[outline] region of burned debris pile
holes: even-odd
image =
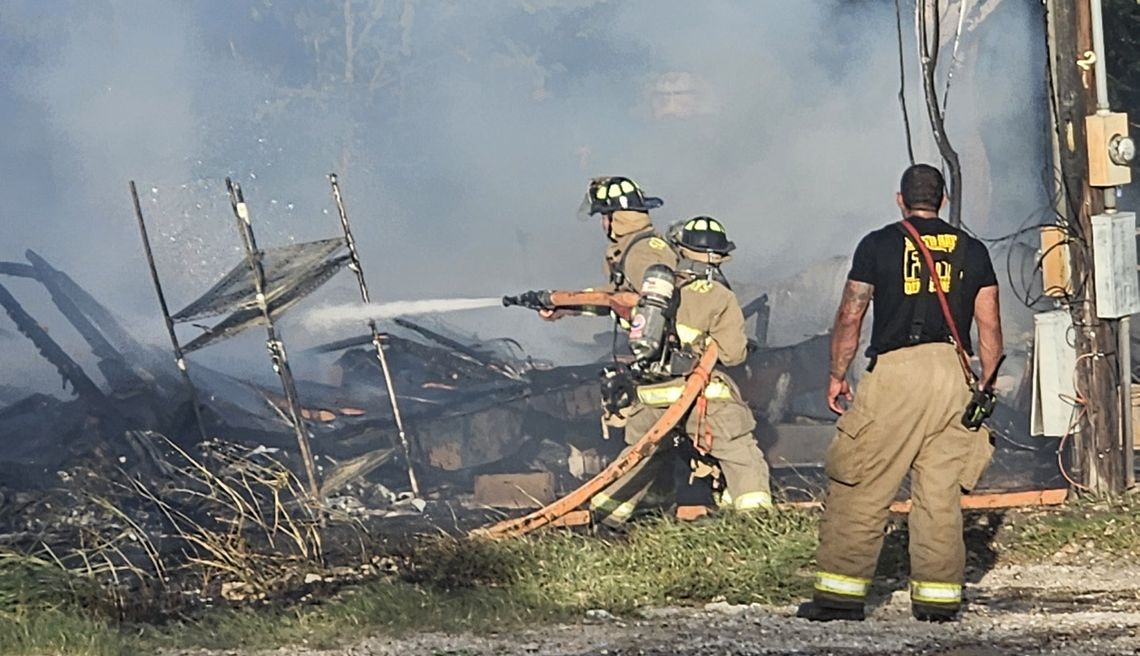
[[[446,333],[446,329],[397,318],[384,328],[383,343],[411,442],[413,463],[424,480],[423,500],[446,499],[476,507],[475,478],[486,475],[550,472],[555,495],[600,469],[620,447],[620,441],[601,439],[596,364],[555,367],[529,359],[509,340],[470,342]],[[97,377],[87,374],[0,283],[0,300],[9,318],[61,375],[73,397],[67,401],[44,393],[21,397],[10,388],[0,412],[0,438],[4,444],[0,481],[5,494],[51,489],[62,483],[57,473],[79,464],[96,471],[136,471],[151,468],[147,435],[157,436],[192,454],[201,442],[190,397],[174,362],[159,349],[139,343],[108,310],[66,274],[29,251],[29,264],[2,263],[0,272],[39,281],[97,358]],[[314,353],[337,353],[335,384],[297,381],[298,396],[320,476],[322,497],[351,494],[361,498],[339,502],[377,516],[386,513],[408,487],[379,365],[366,335],[313,347]],[[787,347],[769,348],[756,343],[746,363],[732,372],[761,422],[757,437],[771,456],[778,480],[796,488],[816,484],[822,452],[831,430],[817,375],[828,359],[826,334]],[[282,390],[264,387],[196,364],[191,370],[206,435],[299,465]],[[1008,406],[997,414],[1011,440],[1000,440],[995,472],[1009,469],[990,486],[1005,489],[1015,469],[1020,487],[1050,484],[1052,455],[1044,441],[1016,438],[1027,433]],[[1013,459],[1007,467],[1000,456],[1004,443]],[[1029,456],[1042,461],[1027,469],[1022,467]],[[336,253],[330,248],[315,261]]]
[[[306,493],[284,394],[198,365],[191,368],[198,410],[174,360],[136,340],[111,313],[68,276],[29,251],[29,264],[4,263],[3,270],[41,283],[96,357],[98,372],[87,372],[0,283],[4,312],[63,378],[70,398],[11,390],[0,410],[0,547],[44,558],[119,589],[123,602],[186,593],[201,601],[244,600],[302,593],[335,580],[379,573],[392,563],[377,559],[377,542],[436,523],[461,531],[486,521],[492,512],[473,501],[475,478],[481,474],[544,469],[572,479],[568,460],[576,451],[580,477],[603,457],[589,452],[597,430],[594,366],[551,368],[518,355],[508,342],[469,343],[401,318],[383,336],[409,432],[414,436],[413,461],[425,484],[419,499],[407,491],[407,477],[375,355],[354,340],[322,346],[316,351],[339,352],[340,385],[297,381],[321,487],[319,500]],[[198,416],[209,439],[200,438]]]
[[[8,316],[62,377],[73,398],[65,400],[46,394],[19,395],[15,389],[6,390],[7,403],[0,410],[0,439],[4,440],[2,484],[13,491],[50,489],[59,483],[57,472],[76,464],[128,470],[146,464],[138,440],[123,435],[155,434],[188,451],[197,449],[200,439],[189,394],[174,363],[157,348],[142,345],[101,305],[69,277],[29,251],[39,269],[5,262],[3,272],[17,271],[49,288],[54,302],[85,339],[98,363],[98,375],[90,376],[0,284],[0,299]],[[586,444],[597,434],[595,365],[553,368],[518,355],[508,342],[464,343],[427,326],[397,318],[382,340],[389,355],[400,402],[415,443],[413,457],[434,485],[453,485],[519,452],[536,435],[553,442]],[[323,345],[313,351],[342,353],[333,365],[339,372],[340,385],[297,381],[303,414],[322,474],[322,497],[337,492],[350,468],[359,476],[395,458],[392,419],[375,355],[359,345],[370,337]],[[196,364],[191,371],[206,432],[209,436],[290,459],[297,457],[283,393]],[[385,470],[391,490],[407,488],[406,479]],[[189,318],[208,303],[197,301],[176,316]],[[225,298],[220,284],[212,290],[213,298]]]

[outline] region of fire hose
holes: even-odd
[[[635,292],[573,291],[530,291],[514,296],[504,296],[502,300],[504,306],[520,306],[534,310],[574,309],[588,307],[607,307],[622,318],[628,320],[633,307],[637,305],[639,295]]]
[[[710,342],[699,361],[687,378],[682,394],[657,421],[626,453],[577,489],[548,505],[522,517],[507,520],[472,531],[473,536],[500,538],[524,535],[553,522],[582,505],[628,472],[641,461],[652,455],[657,446],[685,416],[706,388],[717,359],[717,347],[715,342]]]

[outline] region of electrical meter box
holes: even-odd
[[[1140,312],[1140,281],[1138,281],[1135,212],[1112,212],[1091,217],[1097,314],[1099,318],[1114,319]]]
[[[1109,113],[1086,116],[1086,131],[1089,166],[1089,185],[1096,187],[1112,187],[1131,183],[1131,169],[1126,161],[1114,161],[1112,153],[1117,142],[1129,136],[1129,128],[1128,115],[1123,113]]]

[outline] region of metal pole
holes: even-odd
[[[234,214],[236,218],[254,284],[257,304],[266,323],[267,343],[274,369],[280,378],[288,406],[290,420],[293,425],[304,466],[310,493],[314,499],[319,499],[320,495],[316,477],[315,466],[301,409],[284,344],[277,335],[265,293],[265,274],[250,222],[250,216],[240,185],[227,177],[226,184]]]
[[[369,319],[368,323],[371,333],[371,337],[382,372],[401,447],[407,464],[410,487],[414,495],[418,497],[420,492],[412,461],[409,442],[406,435],[390,371],[382,345],[382,340],[374,319]],[[362,301],[367,304],[371,301],[354,239],[351,232],[336,174],[331,172],[328,176],[350,257],[351,267],[356,276]]]
[[[178,339],[161,284],[151,246],[135,182],[131,179],[129,187],[148,265],[166,327],[172,346],[177,366],[189,392],[194,414],[200,435],[204,442],[208,439],[198,400],[197,390],[189,375],[182,348]]]
[[[1118,339],[1117,352],[1120,381],[1121,427],[1121,447],[1123,451],[1123,460],[1125,488],[1130,488],[1135,484],[1134,461],[1134,446],[1131,393],[1131,370],[1130,315],[1120,318],[1117,325]],[[1097,114],[1104,115],[1110,112],[1107,77],[1102,4],[1101,0],[1090,0],[1090,12],[1093,50],[1095,58],[1094,68]],[[1105,213],[1116,213],[1115,187],[1103,188]]]
[[[1120,395],[1122,418],[1121,422],[1122,432],[1121,446],[1123,451],[1123,461],[1125,488],[1132,488],[1135,484],[1134,443],[1132,410],[1131,375],[1131,352],[1130,317],[1120,318],[1118,334],[1118,356],[1121,373]]]
[[[1094,71],[1097,101],[1097,113],[1108,113],[1109,107],[1107,76],[1105,65],[1105,53],[1102,6],[1101,0],[1090,0],[1090,6],[1093,50],[1096,58]]]
[[[1096,95],[1096,114],[1105,115],[1110,113],[1105,52],[1102,5],[1101,0],[1090,0],[1090,14],[1092,43],[1095,62],[1093,68],[1094,72]],[[1115,187],[1103,188],[1105,212],[1111,213],[1116,211],[1115,195]]]

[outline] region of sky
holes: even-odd
[[[624,174],[666,202],[654,215],[658,225],[704,213],[722,220],[738,247],[727,274],[750,290],[850,254],[861,235],[895,218],[893,194],[908,157],[898,95],[900,78],[893,2],[876,0],[757,1],[604,0],[352,0],[345,3],[298,0],[3,0],[0,4],[0,115],[8,129],[0,143],[0,260],[21,261],[31,248],[89,288],[145,340],[166,344],[127,192],[128,180],[137,180],[171,306],[184,306],[240,260],[240,243],[222,182],[227,175],[242,182],[262,247],[336,236],[339,229],[325,174],[338,172],[373,297],[378,300],[484,297],[536,288],[584,287],[601,282],[604,238],[597,224],[577,221],[575,213],[589,177]],[[939,77],[940,92],[950,76],[947,129],[964,162],[965,223],[984,237],[1009,233],[1049,204],[1044,21],[1038,2],[972,2],[954,62],[947,42]],[[489,337],[512,334],[542,357],[580,357],[567,344],[588,344],[606,325],[587,321],[547,325],[512,309],[448,315],[453,326]],[[0,348],[6,365],[0,383],[58,388],[50,369],[0,315]],[[903,1],[908,105],[918,159],[938,162],[921,101],[909,10]],[[72,352],[84,350],[39,289],[26,281],[2,280]],[[241,373],[257,368],[234,352],[263,358],[259,332],[200,355],[206,362]],[[356,282],[345,272],[308,304],[353,301]],[[345,334],[309,334],[286,316],[284,330],[300,346]],[[294,357],[296,367],[320,378],[322,363]],[[956,3],[946,21],[956,24]]]

